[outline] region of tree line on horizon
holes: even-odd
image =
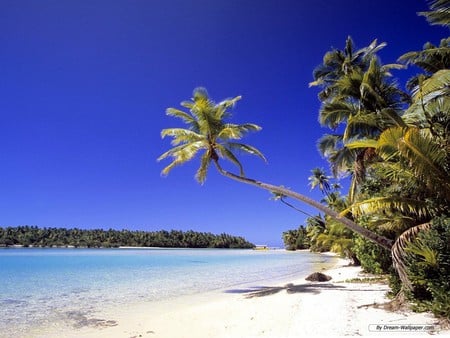
[[[15,227],[0,227],[0,247],[6,247],[16,245],[27,247],[64,247],[87,248],[116,248],[121,246],[140,247],[188,248],[212,248],[249,249],[255,246],[242,237],[234,236],[224,233],[218,235],[207,232],[186,231],[174,230],[146,231],[112,230],[94,229],[90,230],[75,228],[68,229],[64,228],[40,228],[36,226],[19,226]]]
[[[200,155],[200,165],[195,176],[201,185],[205,182],[208,170],[212,166],[225,177],[269,191],[279,200],[291,208],[304,212],[286,199],[290,198],[308,204],[322,213],[317,215],[309,215],[303,227],[282,235],[292,249],[306,244],[313,251],[331,250],[351,259],[369,272],[384,273],[390,275],[390,286],[399,304],[408,299],[414,303],[417,310],[431,310],[435,315],[450,318],[450,146],[450,37],[444,38],[437,44],[426,42],[421,50],[409,52],[399,57],[396,63],[383,64],[377,53],[387,45],[376,40],[359,50],[349,36],[343,49],[333,49],[324,55],[322,63],[314,71],[310,86],[321,88],[318,96],[321,106],[319,110],[319,123],[331,131],[318,140],[318,150],[329,163],[332,177],[320,168],[313,169],[313,175],[309,178],[311,187],[317,187],[323,192],[323,200],[317,201],[283,186],[264,182],[246,176],[236,152],[254,155],[266,161],[261,151],[250,145],[239,142],[246,133],[260,131],[261,127],[252,123],[236,124],[229,122],[231,110],[242,97],[238,96],[215,103],[204,88],[195,88],[191,100],[181,102],[183,109],[167,108],[166,115],[181,119],[187,127],[162,129],[161,137],[171,137],[172,148],[161,155],[158,160],[172,159],[162,172],[165,176],[174,168]],[[450,28],[449,1],[431,0],[430,11],[418,13],[433,24]],[[408,80],[403,90],[392,73],[413,66],[419,73]],[[231,162],[237,169],[236,173],[222,167],[223,159]],[[339,185],[341,179],[349,179],[349,190],[344,192]]]

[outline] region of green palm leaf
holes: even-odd
[[[167,136],[170,136],[174,138],[171,142],[172,145],[177,145],[181,143],[191,142],[195,142],[203,140],[205,140],[204,136],[200,134],[190,130],[181,128],[170,128],[166,129],[161,130],[161,137],[164,138]]]
[[[426,11],[420,12],[418,14],[426,17],[427,21],[432,25],[442,25],[450,28],[450,10],[448,0],[430,0],[430,11]]]
[[[227,141],[226,146],[230,148],[230,149],[237,150],[253,155],[254,155],[260,158],[265,162],[267,162],[267,160],[263,154],[256,148],[252,146],[245,144],[238,143],[232,142],[228,142]]]
[[[352,138],[364,136],[371,136],[379,132],[378,126],[380,125],[380,117],[374,114],[370,114],[358,113],[358,114],[351,116],[348,118],[346,127],[344,131],[343,137],[343,141],[346,141]]]
[[[334,134],[325,134],[319,139],[317,143],[317,147],[319,151],[322,155],[326,157],[331,155],[331,154],[335,153],[338,148],[342,143],[342,135]]]
[[[222,145],[217,145],[216,148],[218,150],[222,157],[227,159],[237,166],[239,168],[240,176],[245,176],[242,164],[240,162],[234,154],[226,147]]]
[[[339,213],[344,216],[350,212],[356,216],[373,214],[378,213],[382,213],[387,211],[393,212],[398,211],[402,213],[416,216],[422,218],[430,217],[431,212],[427,203],[423,201],[419,201],[415,199],[411,199],[399,197],[375,197],[363,201],[354,203],[348,208]]]
[[[413,98],[415,102],[422,102],[425,104],[429,101],[439,96],[444,96],[450,94],[450,89],[449,85],[450,81],[450,70],[445,68],[444,70],[440,70],[435,73],[429,78],[423,81],[413,92]]]
[[[166,115],[176,117],[181,119],[187,124],[193,126],[197,126],[197,121],[189,114],[178,109],[172,108],[168,108],[166,111]]]
[[[340,100],[334,100],[324,104],[320,111],[319,117],[319,121],[321,125],[329,127],[333,129],[337,127],[341,123],[347,120],[347,119],[358,111],[358,107],[353,103]]]
[[[207,172],[211,161],[211,156],[209,152],[207,151],[202,155],[201,159],[201,163],[199,168],[196,173],[195,177],[197,181],[202,185],[205,181],[207,176]]]
[[[257,125],[253,124],[248,124],[250,123],[240,125],[227,123],[223,125],[217,137],[220,139],[225,139],[223,140],[232,139],[241,139],[245,133],[252,131],[260,131],[262,128]]]
[[[172,157],[174,160],[167,166],[162,170],[162,175],[167,175],[175,166],[180,165],[190,160],[196,156],[199,150],[206,148],[204,141],[199,141],[181,145],[171,149],[160,156],[157,160],[160,161],[168,157]]]

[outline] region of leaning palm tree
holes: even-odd
[[[180,104],[189,110],[188,112],[172,108],[167,109],[167,115],[180,118],[187,124],[188,128],[171,128],[162,130],[161,134],[163,138],[167,136],[173,137],[172,143],[174,147],[160,156],[158,160],[172,158],[172,162],[162,170],[162,174],[166,175],[175,167],[192,159],[202,151],[200,165],[195,177],[201,184],[205,181],[208,169],[211,163],[215,166],[219,173],[228,178],[263,189],[304,202],[323,212],[357,233],[389,250],[392,246],[392,241],[369,230],[340,215],[335,211],[308,197],[283,187],[270,184],[246,177],[241,163],[233,151],[237,150],[257,156],[264,160],[264,155],[257,149],[249,145],[237,142],[248,132],[262,130],[259,126],[251,123],[241,124],[226,123],[226,120],[231,117],[230,110],[241,97],[237,97],[225,100],[217,104],[209,98],[207,91],[203,88],[195,88],[192,101],[185,101]],[[220,162],[222,158],[228,160],[238,167],[239,175],[224,169]]]

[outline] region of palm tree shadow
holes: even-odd
[[[272,295],[280,292],[284,290],[289,294],[298,293],[307,293],[318,294],[324,289],[346,289],[345,286],[336,285],[331,283],[312,283],[295,285],[291,283],[284,286],[278,287],[272,287],[262,286],[252,287],[245,289],[231,289],[224,292],[229,293],[245,294],[245,298],[249,298],[262,297]]]

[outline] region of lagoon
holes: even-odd
[[[260,251],[248,250],[213,249],[120,249],[2,248],[0,254],[0,337],[29,337],[44,328],[71,326],[75,328],[90,324],[84,318],[95,316],[100,318],[104,311],[136,304],[149,303],[189,295],[217,290],[225,290],[244,285],[258,285],[267,281],[281,281],[288,280],[293,276],[305,275],[318,266],[331,262],[333,258],[307,252],[287,252],[283,250]]]

